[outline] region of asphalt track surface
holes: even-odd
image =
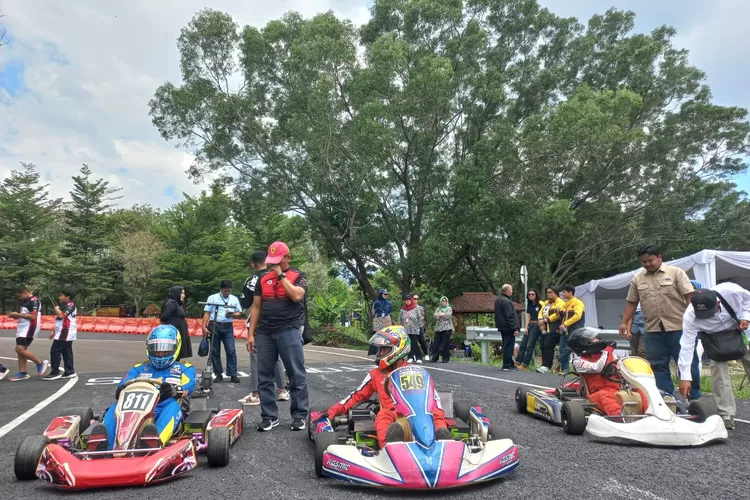
[[[726,443],[695,449],[664,449],[603,443],[590,436],[568,436],[559,428],[516,412],[513,395],[519,383],[552,387],[559,377],[526,372],[508,373],[493,367],[454,362],[421,365],[432,372],[439,390],[479,403],[493,422],[512,428],[520,450],[521,466],[502,480],[461,490],[398,494],[402,498],[459,499],[507,498],[644,499],[648,500],[698,498],[746,499],[750,471],[747,460],[750,441],[750,424],[739,422]],[[91,406],[97,415],[113,402],[114,385],[128,367],[142,358],[143,337],[89,334],[74,346],[79,379],[74,383],[64,380],[48,382],[35,378],[15,383],[0,381],[0,482],[3,499],[28,499],[48,498],[129,499],[136,495],[183,498],[342,499],[381,498],[395,495],[388,491],[358,487],[315,477],[313,447],[305,432],[290,431],[289,402],[279,402],[281,425],[268,433],[256,432],[260,407],[245,407],[245,432],[232,449],[230,465],[221,469],[210,469],[201,455],[198,468],[177,480],[143,490],[139,488],[71,493],[59,492],[41,481],[19,482],[12,473],[15,450],[26,435],[40,434],[55,414],[67,407]],[[331,405],[357,386],[372,364],[361,351],[306,346],[310,398],[313,405]],[[241,375],[242,384],[217,383],[209,404],[236,400],[248,393],[247,379]],[[14,370],[12,338],[11,332],[0,332],[0,362]],[[31,416],[18,418],[70,383],[69,390]],[[750,421],[750,401],[738,401],[738,418]],[[46,353],[49,342],[38,338],[32,345],[38,353]],[[240,350],[240,370],[247,370],[248,357]],[[21,423],[3,435],[3,430],[13,419]],[[205,358],[194,358],[199,369],[205,366]]]

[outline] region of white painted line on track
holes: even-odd
[[[434,367],[427,365],[421,365],[426,369],[450,373],[472,377],[508,383],[512,384],[544,389],[552,389],[552,387],[541,386],[541,385],[527,383],[514,380],[500,378],[465,372]],[[371,358],[340,353],[335,353],[342,356],[359,359],[372,362],[372,358]],[[320,351],[308,349],[309,352],[313,352],[327,354],[331,354],[329,351]]]
[[[7,424],[0,428],[0,438],[11,431],[37,413],[52,403],[71,389],[78,382],[78,377],[71,379],[56,392],[26,412]]]

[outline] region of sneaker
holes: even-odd
[[[291,430],[295,431],[304,430],[306,426],[305,425],[305,420],[301,418],[295,418],[292,423],[291,426]]]
[[[26,372],[20,372],[13,376],[13,377],[9,378],[9,381],[13,382],[28,379],[30,378],[30,375]]]
[[[544,366],[542,366],[538,368],[537,367],[536,372],[544,374],[548,373],[550,371],[548,367]]]
[[[62,376],[62,378],[68,379],[72,378],[76,378],[78,377],[77,373],[73,372],[75,373],[65,374],[65,372]]]
[[[245,406],[256,406],[260,404],[260,402],[259,397],[250,394],[244,398],[237,400],[240,402]]]
[[[161,442],[157,428],[154,424],[147,424],[143,429],[137,443],[137,448],[144,449],[161,448]]]
[[[736,425],[734,419],[734,417],[729,415],[721,415],[722,418],[724,422],[725,426],[728,430],[732,430],[736,429]]]
[[[273,420],[267,418],[262,420],[262,421],[257,428],[258,431],[262,432],[266,432],[279,425],[279,419],[277,418]]]
[[[508,367],[504,367],[503,366],[502,371],[515,372],[519,370],[515,367],[515,366],[512,366]]]
[[[279,392],[278,400],[281,401],[289,401],[290,399],[290,393],[285,389],[280,389]]]
[[[217,375],[213,380],[213,382],[218,383],[222,382],[223,380],[223,376],[221,375]]]
[[[38,365],[37,366],[37,376],[41,376],[45,373],[47,369],[49,364],[48,360],[44,360]]]
[[[8,374],[8,370],[6,369],[2,369],[4,370],[0,371],[0,380],[4,379],[7,374]]]
[[[412,364],[414,361],[415,360],[411,358],[410,357],[407,361],[408,364]]]
[[[46,376],[42,377],[42,380],[49,381],[57,380],[61,378],[62,378],[62,374],[59,371],[55,372],[51,372]]]
[[[240,379],[236,376],[232,376],[230,379],[230,382],[233,383],[241,383]]]
[[[422,364],[423,363],[422,359],[420,359],[416,360],[417,365],[418,364]]]

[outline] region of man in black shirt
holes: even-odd
[[[249,329],[250,315],[249,309],[252,305],[256,287],[259,281],[268,271],[266,263],[266,252],[262,250],[254,251],[251,257],[251,267],[254,272],[248,277],[243,286],[240,301],[241,307],[248,312],[247,325]],[[239,400],[243,405],[250,406],[256,406],[260,404],[260,400],[258,390],[258,367],[257,354],[254,349],[250,354],[250,377],[251,393],[247,396]],[[278,357],[275,369],[275,374],[276,384],[279,392],[278,399],[281,401],[287,401],[291,398],[286,388],[284,368],[280,357]]]
[[[510,298],[513,292],[512,286],[508,284],[504,284],[501,289],[501,293],[495,301],[495,322],[497,330],[501,333],[503,340],[503,371],[518,371],[513,362],[513,356],[515,344],[515,338],[519,333],[515,309]]]
[[[288,246],[282,242],[273,242],[269,248],[266,263],[273,267],[260,279],[255,291],[248,328],[247,350],[252,353],[257,341],[258,371],[262,421],[258,428],[259,431],[269,431],[274,427],[279,425],[278,412],[274,392],[274,367],[279,356],[288,372],[290,381],[292,430],[304,430],[309,408],[309,401],[303,347],[302,331],[305,321],[305,312],[304,301],[307,289],[306,277],[302,272],[290,267],[291,256]]]

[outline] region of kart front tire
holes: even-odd
[[[208,465],[212,467],[223,467],[229,464],[230,458],[230,429],[226,427],[216,427],[209,430],[207,434],[207,455]]]
[[[93,419],[93,411],[91,408],[83,407],[74,407],[70,408],[66,408],[63,412],[59,412],[57,416],[78,416],[80,419],[78,434],[79,436],[90,426]]]
[[[520,413],[524,414],[528,414],[528,401],[527,394],[528,392],[526,388],[518,387],[515,393],[515,400],[517,409]]]
[[[586,426],[586,417],[584,408],[580,403],[569,401],[563,404],[561,411],[562,425],[563,429],[567,434],[576,435],[580,435],[584,433]]]
[[[710,417],[714,415],[718,415],[718,409],[714,400],[701,399],[690,402],[688,409],[688,413],[697,417],[697,421],[701,423],[706,421]]]
[[[36,479],[36,470],[42,454],[46,446],[50,444],[50,440],[46,436],[35,435],[28,436],[22,441],[17,450],[14,461],[14,470],[16,477],[20,480],[31,480]]]
[[[326,477],[322,470],[323,466],[323,456],[328,447],[338,443],[338,438],[336,432],[322,432],[316,436],[315,443],[315,473],[319,478]]]
[[[508,429],[495,425],[490,425],[488,431],[488,441],[492,441],[506,439],[514,440],[513,433]]]

